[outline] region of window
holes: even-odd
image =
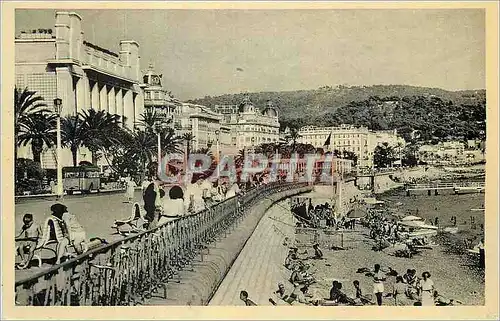
[[[55,98],[57,94],[56,79],[55,73],[39,73],[37,74],[27,74],[27,84],[21,88],[27,86],[29,90],[36,91],[36,95],[42,97],[47,105],[48,109],[53,107],[53,98]],[[16,78],[16,82],[21,82],[21,78]]]
[[[154,98],[156,99],[160,99],[160,92],[154,92]]]

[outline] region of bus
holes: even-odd
[[[63,167],[63,189],[68,195],[72,195],[76,191],[87,194],[94,190],[100,191],[100,171],[98,167],[88,166],[79,166],[75,167]]]

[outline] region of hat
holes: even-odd
[[[64,205],[59,203],[55,203],[57,204],[53,204],[50,208],[51,211],[55,213],[62,213],[60,214],[67,212],[67,206]]]

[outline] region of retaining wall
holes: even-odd
[[[226,236],[222,235],[220,240],[210,245],[209,249],[205,250],[201,257],[196,258],[191,269],[188,268],[180,272],[178,283],[172,282],[166,284],[167,299],[154,297],[146,302],[145,305],[207,305],[213,295],[250,237],[267,210],[275,203],[283,199],[302,193],[308,192],[312,190],[312,186],[277,193],[272,195],[253,206],[243,219],[233,231],[228,231]]]

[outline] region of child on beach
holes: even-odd
[[[358,301],[355,303],[368,304],[372,304],[373,302],[367,296],[363,295],[360,285],[359,281],[354,279],[353,284],[355,288],[355,301]]]

